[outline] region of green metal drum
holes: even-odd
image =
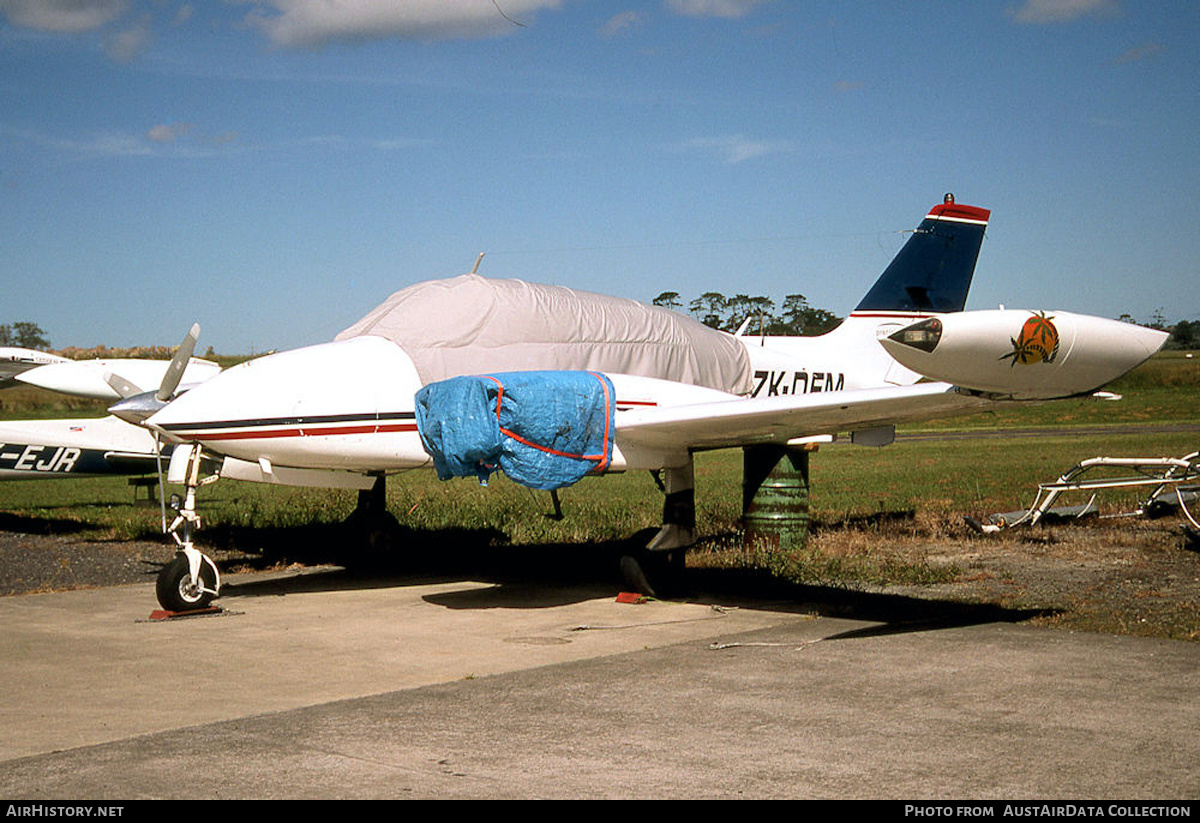
[[[809,518],[808,486],[809,482],[809,452],[801,449],[769,445],[744,448],[743,512],[744,540],[746,546],[763,545],[787,549],[803,547],[807,539]]]

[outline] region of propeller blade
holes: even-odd
[[[142,389],[133,383],[119,375],[109,372],[105,372],[104,377],[105,381],[117,394],[119,398],[126,399],[135,395],[143,393]]]
[[[154,397],[161,402],[166,402],[170,400],[174,393],[192,356],[199,334],[200,329],[199,324],[193,324],[170,363],[164,375],[162,383]]]

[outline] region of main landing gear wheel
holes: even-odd
[[[675,596],[682,589],[682,579],[685,567],[686,549],[677,549],[666,551],[655,551],[643,550],[623,555],[620,560],[621,573],[626,586],[641,594],[660,599],[665,599]]]
[[[161,570],[156,583],[156,595],[161,606],[168,611],[179,612],[198,610],[206,608],[215,596],[216,582],[216,574],[206,557],[199,568],[199,581],[194,580],[190,570],[190,565],[187,556],[181,552]]]
[[[689,454],[687,462],[679,466],[669,467],[655,478],[664,493],[663,522],[661,528],[642,530],[630,539],[631,550],[625,553],[620,559],[621,572],[627,586],[642,594],[660,599],[676,596],[682,589],[687,549],[695,543],[694,468]]]
[[[676,595],[683,587],[683,577],[686,565],[686,547],[653,550],[645,547],[660,533],[660,529],[651,528],[638,532],[626,541],[628,548],[620,558],[620,571],[625,585],[631,590],[650,597],[664,599]]]

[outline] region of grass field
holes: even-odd
[[[898,443],[883,449],[861,448],[838,443],[822,447],[812,458],[812,512],[817,520],[859,515],[900,507],[986,511],[1020,502],[1035,484],[1094,454],[1178,456],[1200,448],[1197,433],[1163,431],[1171,426],[1200,424],[1196,401],[1200,387],[1200,359],[1171,351],[1158,356],[1109,389],[1124,396],[1118,402],[1087,398],[1036,404],[1009,404],[985,413],[918,423],[901,428]],[[540,517],[551,505],[548,498],[498,477],[485,489],[468,479],[441,483],[428,472],[416,472],[390,480],[389,509],[417,528],[436,528],[452,524],[500,529],[516,541],[608,540],[658,521],[660,500],[651,479],[643,474],[589,478],[561,494],[569,517],[561,523]],[[157,527],[158,516],[146,511],[125,511],[133,496],[124,478],[8,482],[0,487],[0,510],[84,518],[113,537],[138,537]],[[338,520],[353,508],[353,493],[316,490],[291,490],[226,481],[201,492],[211,521],[269,526]],[[740,517],[741,453],[731,450],[697,455],[698,513],[710,534],[734,529]],[[104,413],[104,402],[69,398],[27,386],[0,392],[0,419],[100,416]],[[1012,432],[1013,437],[929,441],[904,437],[950,432]],[[1128,427],[1154,427],[1152,431],[1129,434]]]
[[[1080,460],[1095,456],[1180,456],[1200,449],[1200,432],[1169,428],[1197,424],[1196,399],[1200,381],[1200,361],[1174,353],[1160,356],[1112,388],[1126,396],[1120,403],[1091,399],[1014,406],[1001,411],[911,426],[900,434],[941,433],[941,439],[902,439],[881,450],[838,443],[825,446],[811,456],[811,516],[817,526],[886,513],[919,511],[927,518],[952,520],[1021,508],[1029,504],[1038,482],[1052,479]],[[565,518],[552,520],[550,498],[496,476],[486,489],[470,479],[440,482],[427,470],[390,477],[387,504],[402,526],[426,533],[464,529],[492,535],[497,542],[515,545],[600,543],[619,540],[660,521],[662,499],[652,479],[645,472],[589,478],[561,493]],[[159,508],[130,505],[134,495],[125,478],[100,478],[0,483],[0,511],[19,519],[36,519],[43,528],[77,531],[96,539],[161,539]],[[205,525],[200,542],[236,532],[241,540],[264,540],[269,530],[338,524],[355,508],[354,492],[311,489],[292,489],[225,481],[203,488],[198,498]],[[707,548],[716,550],[739,544],[741,505],[741,452],[736,450],[698,454],[696,466],[698,528]],[[87,407],[27,388],[1,393],[3,417],[85,416]],[[1009,432],[1010,436],[955,439],[943,437],[948,431]],[[739,555],[734,561],[767,566],[761,559]],[[1132,504],[1133,500],[1110,499],[1114,506]],[[1130,433],[1127,427],[1155,427]]]

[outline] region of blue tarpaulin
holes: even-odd
[[[416,395],[416,419],[423,445],[433,459],[440,479],[474,475],[483,482],[498,469],[514,481],[534,489],[555,489],[573,484],[590,472],[604,470],[611,460],[614,434],[615,394],[610,378],[598,372],[572,371],[530,371],[456,377],[424,386]]]

